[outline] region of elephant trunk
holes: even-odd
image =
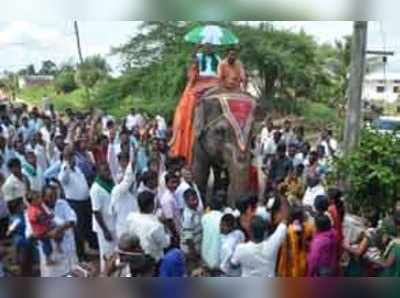
[[[230,179],[230,183],[228,191],[228,201],[231,207],[235,207],[235,202],[243,196],[248,195],[249,187],[249,175],[251,160],[250,152],[247,150],[243,153],[236,148],[232,153],[232,158],[228,164],[228,168]]]

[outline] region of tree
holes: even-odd
[[[36,74],[35,67],[33,64],[28,65],[26,68],[24,68],[18,71],[18,74],[23,76],[27,75],[31,76],[29,75],[34,75]]]
[[[107,63],[105,59],[99,55],[95,55],[97,56],[92,56],[85,59],[83,64],[79,65],[78,69],[76,73],[76,81],[82,86],[89,89],[93,88],[98,82],[102,80],[107,78],[110,68]]]
[[[12,72],[6,72],[4,78],[1,79],[0,86],[8,95],[10,95],[12,100],[15,100],[16,98],[17,93],[19,89],[18,82],[18,75]]]
[[[43,75],[53,75],[53,76],[57,74],[58,70],[57,66],[53,61],[49,60],[46,60],[42,62],[42,64],[41,68],[38,73],[38,74]]]
[[[324,74],[316,57],[317,45],[313,38],[303,33],[295,33],[283,30],[277,30],[267,23],[261,23],[259,27],[249,26],[241,23],[224,21],[214,23],[228,28],[236,34],[241,41],[241,49],[240,56],[245,65],[254,85],[259,98],[268,99],[274,97],[290,98],[307,97],[311,98],[315,97],[314,85]],[[141,33],[133,37],[126,43],[113,49],[113,53],[121,56],[126,73],[140,78],[137,89],[144,97],[153,98],[178,97],[182,91],[186,80],[185,71],[194,47],[183,40],[184,35],[195,27],[206,22],[159,21],[156,22],[143,22],[141,29]],[[222,57],[226,47],[218,47],[217,50]]]
[[[392,208],[395,201],[399,199],[400,191],[400,175],[398,174],[400,170],[400,139],[396,136],[396,132],[392,134],[384,134],[365,129],[362,133],[361,142],[359,149],[350,155],[341,159],[337,163],[337,176],[341,177],[350,182],[349,189],[346,201],[354,212],[359,213],[362,211],[376,210],[382,213],[386,212]]]
[[[56,92],[61,93],[69,93],[77,89],[78,87],[75,81],[75,71],[73,70],[66,69],[58,74],[54,81],[54,85]]]

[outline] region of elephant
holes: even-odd
[[[227,92],[217,87],[207,92],[200,98],[194,112],[194,130],[193,161],[192,165],[195,181],[204,199],[207,192],[208,181],[211,168],[216,169],[227,168],[229,182],[228,191],[228,205],[235,208],[235,203],[241,196],[248,195],[249,187],[249,171],[251,163],[251,138],[253,127],[256,102],[249,94],[240,92]]]

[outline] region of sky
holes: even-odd
[[[77,54],[72,21],[64,21],[49,23],[38,23],[30,21],[9,21],[0,23],[0,72],[6,70],[16,71],[32,63],[38,68],[43,60],[50,59],[59,64],[69,60],[76,61]],[[111,47],[122,44],[131,36],[138,33],[140,21],[101,21],[97,22],[81,21],[79,25],[83,51],[84,56],[100,54],[105,56],[116,74],[120,68],[120,62],[118,57],[109,55]],[[397,53],[394,57],[389,58],[388,72],[400,72],[400,26],[394,21],[374,21],[369,23],[368,50],[392,50]],[[352,33],[352,21],[273,21],[274,25],[278,27],[296,31],[303,29],[309,34],[313,35],[317,41],[321,43],[334,41]]]

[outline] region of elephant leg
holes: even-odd
[[[210,164],[209,159],[207,155],[197,142],[194,147],[193,162],[192,166],[194,177],[195,182],[198,187],[202,197],[203,204],[207,207],[207,198],[208,182],[210,171]]]

